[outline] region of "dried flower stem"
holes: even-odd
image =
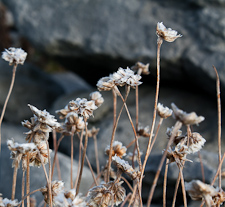
[[[12,191],[11,200],[14,200],[15,198],[16,183],[17,178],[18,166],[19,163],[17,161],[16,164],[14,167],[13,179],[12,186]]]
[[[184,207],[187,207],[187,204],[186,193],[184,181],[182,167],[178,166],[180,172],[181,182],[183,197]]]
[[[177,179],[175,188],[174,193],[172,205],[172,207],[175,207],[176,200],[178,188],[180,183],[180,177],[181,179],[180,171]]]
[[[29,153],[26,153],[27,159],[27,163],[26,178],[26,194],[27,194],[31,193],[30,192],[30,174],[29,159]],[[27,198],[27,207],[30,207],[30,196],[28,195]]]
[[[157,184],[157,183],[160,173],[161,170],[166,157],[167,152],[169,148],[172,143],[174,138],[177,131],[181,128],[182,124],[180,121],[177,121],[173,129],[172,134],[170,138],[165,151],[164,152],[162,157],[158,168],[156,174],[150,191],[148,200],[147,205],[147,207],[150,207],[151,202],[153,197],[154,191]]]
[[[93,136],[95,148],[95,156],[96,160],[97,174],[101,173],[100,172],[100,167],[98,154],[98,150],[97,139],[96,135]]]
[[[72,190],[73,186],[73,141],[74,133],[72,133],[71,136],[71,170],[70,175],[71,173],[70,184],[72,186],[70,186]]]
[[[139,169],[140,171],[142,170],[142,166],[141,159],[140,150],[138,141],[138,137],[134,126],[129,112],[128,108],[124,99],[121,93],[118,91],[118,94],[121,98],[124,103],[125,108],[130,122],[135,136],[135,141],[137,150],[138,158]],[[127,88],[128,92],[130,90],[130,86],[128,86]]]
[[[50,155],[49,144],[47,140],[46,140],[48,155],[49,169],[48,185],[49,200],[49,206],[52,207],[53,206],[52,202],[52,198],[51,183],[51,179],[52,181],[51,174],[52,170],[51,169],[51,160]]]
[[[56,156],[56,163],[58,178],[58,180],[61,180],[61,174],[59,162],[57,153]],[[53,143],[54,151],[56,151],[56,147],[58,150],[57,145],[56,132],[57,131],[53,130]],[[53,168],[52,166],[52,171],[54,171]],[[53,174],[52,175],[53,177]]]
[[[198,155],[200,162],[201,168],[202,178],[202,182],[205,183],[204,169],[202,158],[200,151],[198,151]]]
[[[55,163],[57,158],[57,154],[60,143],[64,137],[64,135],[62,135],[59,139],[57,145],[56,149],[55,147],[55,152],[53,162],[52,169],[51,178],[53,178],[54,169],[55,167]]]
[[[110,176],[110,171],[112,159],[112,154],[113,144],[115,136],[116,129],[121,115],[123,109],[125,105],[125,103],[129,94],[129,91],[126,91],[126,93],[124,101],[119,113],[114,126],[113,127],[113,128],[110,144],[109,156],[108,163],[107,171],[106,176],[106,182],[109,182]],[[118,93],[119,89],[115,86],[113,90],[117,91]]]
[[[136,98],[136,131],[138,131],[138,127],[139,117],[139,107],[138,94],[138,86],[137,84],[135,92]]]
[[[88,134],[86,133],[85,135],[85,139],[84,148],[82,156],[81,166],[79,175],[78,182],[76,190],[76,195],[78,195],[79,191],[80,184],[83,170],[84,163],[85,159],[86,151],[88,143]],[[85,131],[87,132],[88,131],[87,126],[87,118],[84,118],[85,126]]]
[[[132,203],[133,202],[136,195],[137,185],[138,184],[136,184],[133,189],[133,192],[129,203],[128,207],[130,207]]]
[[[216,179],[218,176],[222,166],[223,162],[225,158],[225,153],[224,153],[222,158],[220,162],[215,176],[214,177],[214,178],[211,184],[212,185],[215,183]]]
[[[22,184],[21,195],[22,199],[24,196],[25,190],[25,170],[23,170],[22,180]],[[21,199],[22,201],[22,207],[24,207],[24,201],[25,200]]]
[[[141,172],[140,181],[140,185],[142,182],[143,176],[146,164],[149,156],[151,144],[151,141],[153,136],[154,126],[155,128],[156,116],[157,108],[159,92],[160,78],[160,49],[163,42],[164,41],[160,38],[158,38],[157,45],[157,82],[156,89],[155,100],[153,116],[152,124],[150,133],[149,140],[146,153],[143,164],[143,167]]]
[[[124,205],[125,205],[129,198],[130,196],[131,198],[132,194],[131,192],[129,193],[128,194],[124,200],[120,207],[124,207]]]
[[[219,164],[221,160],[221,106],[220,89],[220,81],[218,73],[216,68],[215,67],[215,66],[212,67],[214,68],[216,75],[216,80],[217,96],[217,101],[218,117],[218,154]],[[221,169],[220,167],[219,174],[218,185],[221,190],[221,182],[222,178],[221,173]]]
[[[14,85],[16,72],[17,66],[17,64],[14,64],[12,73],[12,77],[10,87],[5,101],[4,104],[1,115],[0,120],[0,154],[1,152],[1,127],[4,115],[6,110],[7,104],[9,100],[12,90]]]
[[[127,185],[132,192],[133,192],[133,188],[126,178],[122,176],[121,175],[121,179],[124,180]]]
[[[19,205],[17,206],[19,207],[24,200],[29,196],[32,194],[37,193],[35,192],[41,191],[42,188],[38,188],[40,189],[37,189],[29,193],[23,197]]]
[[[168,169],[169,159],[166,160],[165,171],[164,176],[163,191],[163,207],[166,207],[166,193],[167,179]]]
[[[49,180],[46,169],[41,156],[40,152],[38,150],[38,155],[40,159],[44,172],[46,178],[46,182],[49,183]]]
[[[113,98],[113,128],[115,126],[116,122],[116,117],[117,103],[117,95],[114,89],[112,90]]]

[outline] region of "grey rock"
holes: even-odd
[[[12,161],[10,158],[10,152],[6,144],[5,146],[5,143],[2,147],[1,158],[1,178],[0,191],[3,195],[3,197],[11,198],[11,191],[13,171],[12,165]],[[31,191],[38,189],[38,188],[46,186],[46,181],[44,173],[42,167],[38,168],[31,167],[30,170],[31,177],[30,181]],[[62,179],[65,184],[65,189],[68,190],[70,189],[70,158],[60,153],[58,153],[58,157],[60,166]],[[93,183],[92,176],[89,169],[85,167],[84,166],[82,177],[80,189],[80,191],[83,195],[87,193],[88,190],[92,184]],[[18,171],[17,180],[16,193],[16,197],[19,201],[21,198],[21,190],[22,176],[22,172],[21,167]],[[38,204],[43,200],[43,196],[40,192],[36,192],[35,195]],[[78,165],[77,161],[74,161],[73,164],[74,180],[76,177]],[[58,180],[56,169],[55,169],[54,173],[53,180]],[[53,158],[54,152],[52,152],[51,158]],[[46,167],[47,169],[48,171],[48,167]]]
[[[51,78],[51,77],[34,66],[27,63],[25,63],[23,67],[19,65],[16,73],[16,77],[14,87],[8,103],[5,115],[5,120],[16,123],[19,123],[25,119],[29,119],[32,115],[32,114],[27,104],[35,105],[38,108],[42,110],[44,109],[48,109],[56,98],[64,93],[64,92],[61,86]],[[1,108],[2,108],[9,89],[10,84],[12,75],[12,66],[9,66],[6,61],[0,60],[0,92],[1,96],[0,103]]]
[[[225,34],[224,17],[224,0],[208,1],[199,0],[197,1],[192,0],[180,1],[163,1],[133,0],[129,1],[113,0],[106,1],[100,0],[93,2],[89,0],[74,0],[60,1],[56,3],[52,0],[42,0],[38,1],[32,0],[4,0],[4,2],[12,12],[14,16],[16,26],[21,34],[28,39],[36,47],[51,55],[59,56],[63,58],[71,58],[75,57],[83,59],[83,63],[92,62],[97,70],[100,66],[105,69],[115,70],[115,65],[121,64],[124,67],[137,61],[150,62],[152,66],[151,71],[155,74],[156,42],[157,38],[155,34],[156,23],[162,21],[168,26],[182,33],[183,37],[177,40],[173,43],[163,43],[161,55],[162,60],[161,65],[166,67],[161,78],[172,82],[176,80],[192,82],[191,87],[195,84],[210,92],[214,91],[215,74],[211,66],[215,65],[219,72],[223,90],[225,87],[225,77],[224,73],[225,63],[224,57],[225,51],[224,42]],[[92,68],[89,71],[89,75],[96,75]],[[71,65],[74,66],[74,60]]]

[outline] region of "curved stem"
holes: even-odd
[[[160,49],[163,42],[163,40],[162,39],[158,39],[157,46],[157,82],[156,89],[155,100],[153,116],[152,124],[150,133],[149,140],[146,153],[143,164],[143,167],[141,172],[140,181],[140,185],[141,185],[145,168],[148,158],[150,150],[151,142],[153,134],[155,124],[156,120],[156,116],[158,100],[159,93],[160,77]]]
[[[29,193],[25,196],[23,197],[19,205],[17,206],[19,207],[21,204],[27,197],[36,192],[41,191],[42,188],[38,188],[40,189],[37,189]]]

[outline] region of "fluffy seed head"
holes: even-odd
[[[112,89],[115,85],[115,83],[113,79],[112,80],[112,76],[107,76],[109,77],[104,77],[99,80],[96,85],[99,91],[108,91],[112,90]]]
[[[27,56],[27,53],[23,50],[24,49],[11,47],[7,50],[6,48],[4,52],[2,52],[2,57],[4,60],[9,62],[9,65],[17,64],[21,64],[23,65],[25,60]]]
[[[162,118],[166,119],[167,118],[172,115],[172,113],[173,111],[167,107],[164,107],[162,104],[158,103],[157,108],[158,115]]]
[[[94,101],[96,106],[99,107],[101,106],[104,101],[104,99],[101,94],[102,93],[100,93],[97,91],[93,92],[90,94],[90,99]]]
[[[112,149],[113,147],[112,152],[112,156],[116,155],[121,158],[126,155],[127,148],[126,147],[122,145],[122,143],[118,141],[114,141],[113,144]],[[109,157],[110,146],[107,146],[105,150],[105,152]]]

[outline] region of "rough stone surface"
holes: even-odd
[[[3,195],[3,197],[11,198],[11,190],[13,171],[12,165],[12,161],[10,158],[10,152],[6,144],[2,145],[1,168],[5,170],[1,170],[1,180],[0,191]],[[38,168],[31,167],[30,169],[31,177],[30,181],[31,191],[35,190],[46,185],[46,181],[44,173],[42,167]],[[70,189],[70,158],[60,153],[58,155],[63,183],[64,181],[65,183],[65,189]],[[86,194],[93,182],[92,176],[89,169],[85,167],[84,166],[83,173],[81,182],[80,191],[81,193]],[[16,197],[19,201],[21,197],[22,172],[21,167],[18,171],[16,191]],[[36,192],[35,195],[38,204],[43,200],[43,196],[40,192]],[[78,163],[75,160],[73,164],[74,180],[76,176]],[[58,180],[57,174],[55,169],[53,180]],[[53,152],[52,154],[52,159],[53,157]]]
[[[27,104],[31,104],[37,107],[42,110],[44,109],[48,109],[56,98],[64,93],[62,87],[56,82],[47,74],[43,72],[39,69],[32,65],[25,63],[24,67],[19,65],[17,69],[14,87],[8,103],[5,115],[5,120],[19,124],[19,123],[25,119],[29,119],[32,115],[32,114]],[[3,105],[8,92],[11,81],[12,73],[12,66],[9,66],[6,61],[0,60],[0,91],[1,97],[0,101],[1,111],[3,106]]]
[[[155,30],[157,22],[163,21],[167,27],[171,27],[184,35],[173,43],[163,43],[161,52],[162,64],[166,69],[162,75],[162,79],[173,80],[187,80],[192,81],[192,85],[196,84],[208,91],[212,92],[214,89],[214,84],[215,74],[211,66],[215,65],[219,72],[223,89],[225,85],[225,62],[224,58],[225,52],[225,32],[224,18],[225,20],[224,8],[225,4],[223,0],[213,1],[194,0],[178,1],[169,2],[164,0],[163,1],[133,0],[129,1],[113,0],[106,1],[100,0],[94,2],[89,0],[72,0],[60,1],[56,3],[52,0],[42,0],[38,1],[32,0],[4,0],[4,2],[12,12],[14,16],[16,26],[21,34],[28,39],[33,45],[49,54],[65,58],[75,57],[83,59],[83,64],[93,63],[89,71],[89,77],[97,76],[93,66],[96,70],[100,68],[109,69],[119,65],[125,67],[130,63],[138,61],[151,62],[153,75],[155,69],[156,47],[156,39]],[[71,67],[75,64],[74,60],[70,62]]]

